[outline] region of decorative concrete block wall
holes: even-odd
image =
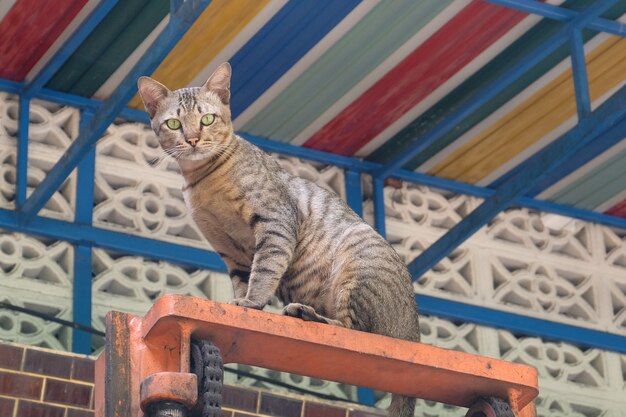
[[[417,293],[624,336],[626,332],[626,231],[523,209],[513,209],[501,214],[414,284]],[[435,317],[422,317],[423,342],[435,345],[533,365],[539,369],[541,390],[539,409],[541,416],[626,417],[626,355],[522,335],[483,326]],[[166,160],[153,167],[149,163],[160,155],[157,141],[148,127],[138,124],[124,123],[112,125],[98,144],[96,160],[94,226],[200,248],[211,249],[187,214],[180,190],[182,182],[174,162]],[[113,309],[142,315],[157,297],[166,293],[183,293],[224,302],[233,296],[229,279],[223,274],[175,265],[93,248],[93,327],[103,330],[105,313]],[[70,244],[0,230],[0,299],[68,320],[72,319],[73,248]],[[399,188],[385,187],[387,238],[408,263],[480,203],[479,199],[421,186],[402,184]],[[29,146],[29,191],[37,185],[76,136],[80,114],[77,110],[35,101],[31,107],[31,136]],[[71,333],[67,328],[33,317],[0,310],[0,339],[60,350],[70,350]],[[0,208],[14,209],[17,118],[17,98],[0,92]],[[356,387],[241,365],[243,370],[302,388],[355,401]],[[344,196],[344,178],[342,170],[293,158],[279,157],[284,167]],[[76,180],[73,173],[40,214],[69,221],[74,217]],[[429,416],[460,416],[464,411],[440,404],[418,401],[418,414]],[[228,376],[228,382],[239,386],[278,390],[275,386],[254,378]],[[369,188],[365,182],[364,217],[371,222],[373,210]],[[385,407],[390,398],[378,395],[378,406]],[[94,338],[94,350],[102,347],[102,339]],[[277,301],[268,310],[280,311]]]

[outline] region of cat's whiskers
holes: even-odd
[[[162,150],[161,150],[160,154],[148,162],[151,167],[156,167],[162,163],[168,156],[170,156],[166,151]]]
[[[164,157],[161,155],[158,156],[147,162],[152,167],[156,167],[163,161]]]
[[[207,144],[201,144],[201,148],[203,152],[210,152],[212,157],[218,158],[223,157],[229,158],[234,152],[234,147],[222,144],[209,143]]]
[[[178,149],[183,147],[176,145],[169,148],[161,148],[161,154],[156,157],[151,161],[149,162],[152,167],[156,167],[166,159],[170,157],[176,160],[183,154],[183,149]]]

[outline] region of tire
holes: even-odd
[[[198,401],[195,407],[191,410],[190,417],[220,417],[222,398],[223,374],[223,362],[219,348],[209,341],[203,340],[192,340],[191,345],[191,371],[197,375],[198,379]]]
[[[483,398],[479,400],[470,407],[465,417],[515,417],[511,408],[507,401],[493,397],[489,397],[487,398]]]

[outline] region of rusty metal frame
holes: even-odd
[[[112,311],[107,317],[107,340],[105,353],[99,358],[96,370],[96,417],[142,417],[141,405],[146,406],[146,401],[139,392],[144,381],[171,380],[158,375],[177,373],[188,375],[190,371],[190,341],[192,336],[210,340],[221,349],[224,362],[252,365],[386,391],[469,408],[484,396],[506,399],[517,417],[535,416],[533,401],[538,394],[537,370],[529,366],[431,346],[288,317],[180,295],[169,295],[159,299],[144,318]],[[150,387],[152,398],[188,398],[194,394],[176,383]]]

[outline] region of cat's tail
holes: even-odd
[[[391,403],[389,409],[389,417],[413,417],[414,414],[416,399],[411,397],[408,397],[396,394],[392,394],[392,398]]]

